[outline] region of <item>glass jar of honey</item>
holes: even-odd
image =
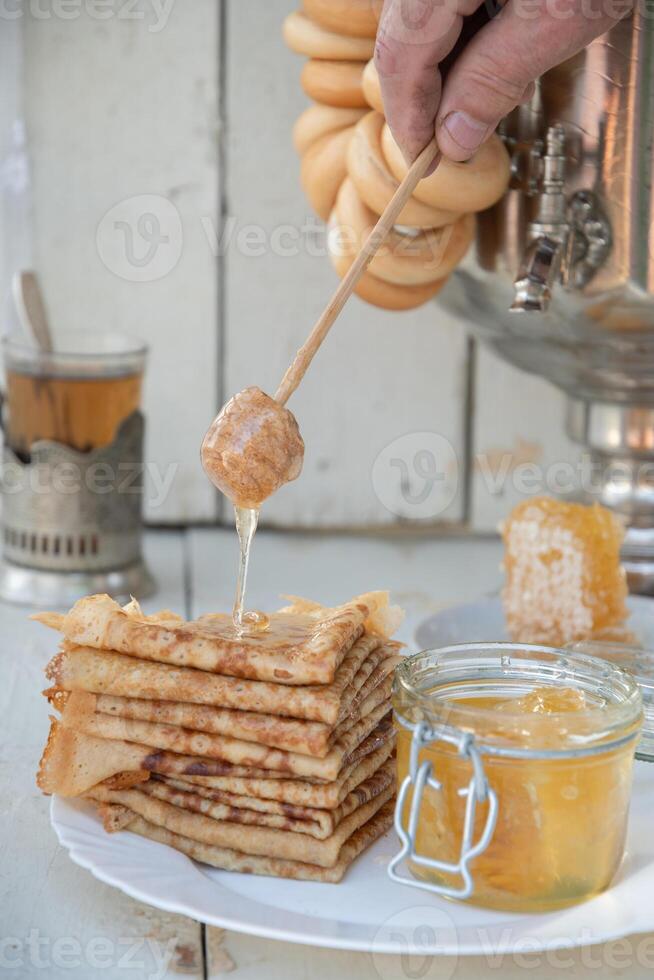
[[[499,910],[541,913],[575,904],[606,890],[617,871],[624,853],[634,754],[642,722],[641,694],[635,679],[614,665],[591,656],[544,647],[504,643],[474,643],[427,651],[406,659],[396,670],[394,692],[399,790],[395,824],[403,846],[388,868],[391,878],[452,898]],[[405,862],[413,877],[399,870]]]

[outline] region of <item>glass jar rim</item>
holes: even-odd
[[[548,646],[497,641],[457,644],[421,652],[407,658],[396,668],[394,694],[404,694],[420,712],[421,720],[456,733],[469,731],[478,734],[478,746],[499,755],[530,756],[538,748],[539,732],[542,738],[558,724],[564,728],[573,715],[569,712],[528,715],[533,730],[529,733],[522,727],[520,731],[533,737],[526,749],[517,748],[493,730],[499,718],[520,718],[524,727],[524,715],[506,713],[499,716],[495,708],[466,704],[435,695],[440,683],[442,690],[455,679],[453,672],[458,669],[460,681],[467,668],[468,679],[506,681],[520,679],[531,689],[538,686],[569,687],[602,695],[606,703],[591,705],[584,709],[584,733],[570,733],[568,739],[560,748],[547,747],[546,757],[562,756],[599,745],[604,752],[618,742],[637,737],[642,723],[642,699],[638,684],[628,672],[597,657]],[[396,704],[396,715],[403,720]],[[491,729],[484,733],[484,725]]]
[[[75,363],[83,369],[101,362],[110,362],[116,364],[138,363],[143,364],[148,351],[148,345],[140,339],[114,330],[99,331],[80,329],[55,331],[53,335],[54,351],[44,351],[21,330],[15,330],[2,337],[2,348],[5,360],[9,359],[10,363],[27,367],[62,369]]]
[[[637,757],[650,762],[654,762],[654,650],[630,643],[623,643],[616,640],[605,641],[599,640],[581,641],[570,645],[569,649],[575,653],[579,652],[600,658],[614,664],[633,676],[641,691],[644,717],[642,734],[637,750]]]

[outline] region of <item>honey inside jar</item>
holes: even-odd
[[[472,892],[465,901],[505,911],[545,912],[578,903],[606,889],[614,877],[624,854],[634,752],[641,721],[640,695],[636,683],[620,671],[590,657],[566,656],[548,648],[519,647],[508,644],[473,645],[410,657],[399,669],[394,699],[398,732],[398,775],[400,787],[409,773],[413,726],[419,721],[457,733],[470,732],[480,753],[487,783],[497,796],[497,819],[487,848],[470,862]],[[425,786],[415,836],[415,854],[456,865],[461,853],[466,797],[459,792],[470,784],[474,769],[453,744],[439,739],[420,749],[418,763],[429,762],[440,789]],[[461,876],[408,862],[413,876],[451,889],[461,885]],[[490,803],[477,803],[472,841],[481,839]],[[406,831],[413,792],[410,788],[403,811],[402,824]]]

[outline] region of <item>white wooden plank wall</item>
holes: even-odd
[[[525,373],[507,364],[487,348],[479,345],[476,357],[471,476],[471,525],[477,531],[495,531],[499,523],[519,500],[538,493],[556,494],[577,471],[580,449],[564,434],[565,399],[562,393],[540,378]]]
[[[23,111],[22,72],[23,38],[22,21],[8,20],[0,23],[0,275],[0,313],[4,327],[10,329],[16,326],[13,308],[9,298],[11,275],[16,263],[29,263],[31,259],[31,223],[28,169]]]
[[[108,4],[43,2],[20,5],[21,19],[0,24],[3,53],[11,32],[24,34],[23,95],[32,162],[34,257],[56,325],[114,327],[145,337],[152,346],[145,401],[148,418],[147,464],[152,468],[146,503],[146,518],[155,523],[211,521],[222,515],[220,501],[202,474],[196,454],[208,421],[226,396],[253,382],[272,392],[337,281],[322,250],[325,239],[299,187],[299,164],[291,144],[291,125],[307,103],[298,82],[303,60],[284,48],[281,23],[298,0],[238,3],[233,0],[141,0],[134,6],[121,0]],[[482,350],[478,355],[475,388],[470,392],[466,328],[434,304],[407,314],[387,314],[354,299],[345,311],[292,403],[308,447],[302,479],[282,490],[265,508],[264,521],[277,526],[333,527],[470,522],[474,530],[491,530],[518,495],[511,478],[496,483],[494,465],[509,451],[517,463],[569,459],[570,447],[562,432],[561,397],[539,380],[518,374]],[[0,255],[2,276],[16,254]],[[282,235],[283,230],[300,237],[293,249]],[[482,460],[467,458],[468,440]],[[7,109],[0,122],[6,134]]]
[[[217,161],[218,7],[214,0],[120,3],[23,4],[25,39],[24,99],[33,166],[35,258],[55,326],[116,329],[145,338],[152,347],[144,402],[148,418],[147,462],[161,473],[176,473],[170,492],[160,501],[151,478],[147,495],[147,517],[156,522],[214,518],[217,499],[198,466],[198,445],[216,404],[218,349],[215,258],[207,242],[203,220],[217,213],[218,183]]]

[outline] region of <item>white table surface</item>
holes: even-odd
[[[0,603],[0,973],[0,977],[41,978],[166,978],[179,975],[216,978],[230,974],[239,980],[369,980],[506,978],[529,977],[539,980],[561,976],[643,980],[654,972],[654,934],[582,949],[545,954],[524,953],[514,956],[444,957],[424,962],[292,946],[205,927],[189,919],[152,909],[95,880],[89,873],[73,864],[57,843],[48,823],[48,803],[35,786],[34,775],[48,728],[48,706],[39,693],[46,686],[42,671],[56,647],[56,636],[28,620],[29,610]],[[499,587],[500,546],[493,539],[385,539],[262,532],[257,537],[251,572],[250,602],[256,606],[273,609],[278,593],[303,595],[332,603],[373,588],[389,588],[408,613],[401,637],[409,643],[416,624],[431,612],[457,602],[469,600]],[[149,612],[167,606],[188,615],[231,607],[236,555],[235,535],[227,530],[194,530],[186,532],[150,532],[146,537],[146,554],[160,585],[159,594],[145,605]]]

